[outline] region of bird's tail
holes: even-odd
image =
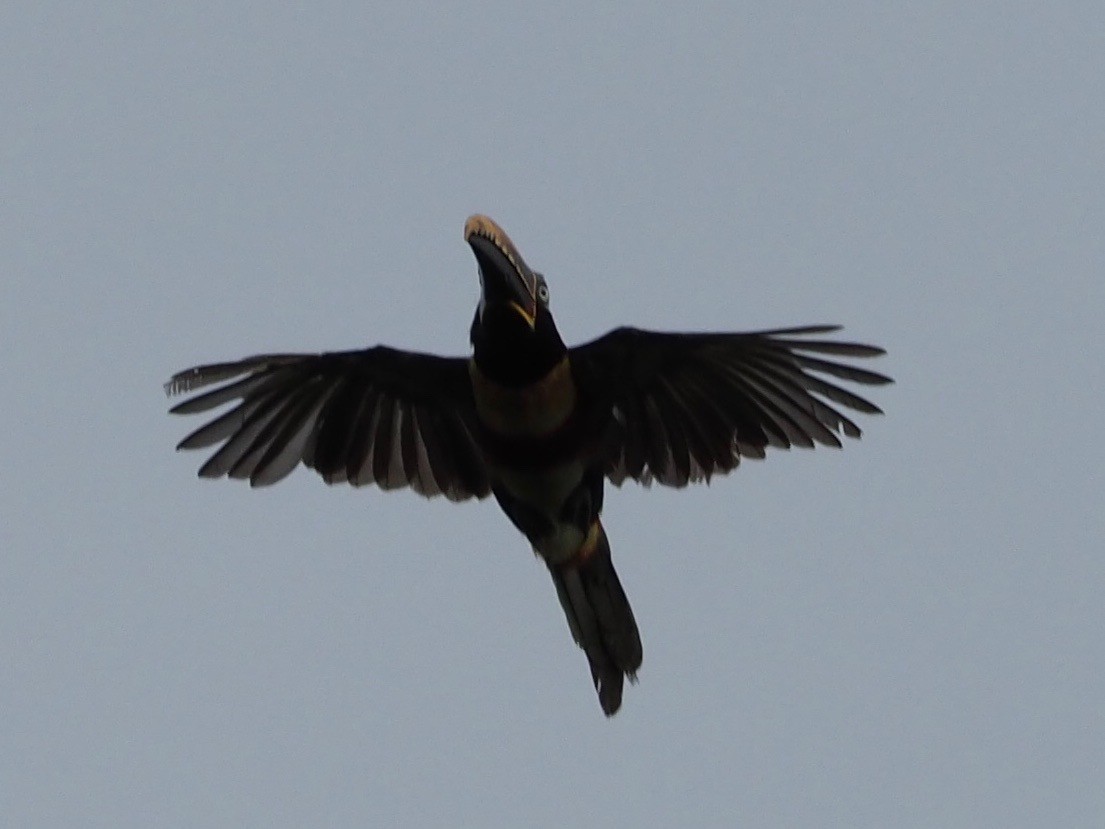
[[[612,563],[609,542],[597,518],[592,526],[579,557],[565,564],[549,567],[574,640],[586,653],[601,707],[608,717],[620,708],[625,676],[633,681],[642,661],[642,646],[633,613]]]

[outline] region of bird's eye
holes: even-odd
[[[537,295],[541,302],[545,304],[549,303],[549,290],[546,284],[540,283],[537,288]]]

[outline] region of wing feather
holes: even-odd
[[[892,382],[889,377],[837,359],[852,360],[881,356],[883,348],[821,337],[839,330],[839,326],[816,325],[742,333],[678,334],[621,328],[571,351],[572,366],[586,395],[597,400],[608,415],[608,439],[605,444],[606,475],[617,485],[629,478],[647,484],[654,479],[665,485],[680,486],[733,470],[743,458],[762,459],[767,448],[842,446],[841,437],[858,438],[862,431],[841,409],[868,414],[882,413],[876,405],[824,377],[865,385],[880,385]]]
[[[165,386],[170,395],[217,386],[189,398],[170,409],[175,414],[207,413],[229,403],[232,407],[183,438],[177,449],[217,448],[200,469],[200,476],[249,479],[253,486],[269,486],[292,472],[301,462],[317,471],[327,483],[376,484],[385,490],[407,486],[428,497],[443,494],[452,501],[486,497],[491,492],[486,467],[473,438],[475,418],[466,360],[413,353],[380,346],[359,351],[326,353],[260,355],[239,361],[201,366],[176,374]]]

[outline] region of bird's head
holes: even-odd
[[[530,372],[541,372],[558,362],[566,351],[549,310],[549,291],[543,275],[530,269],[506,233],[489,217],[477,214],[469,217],[465,224],[464,235],[477,260],[480,280],[480,298],[470,334],[478,363],[489,365],[509,358]]]

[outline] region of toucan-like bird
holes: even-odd
[[[220,384],[175,406],[171,412],[190,415],[233,403],[232,407],[182,440],[177,449],[219,447],[199,470],[201,477],[246,479],[254,486],[273,485],[302,462],[330,484],[375,485],[385,490],[409,486],[421,495],[458,501],[492,495],[548,567],[574,639],[586,655],[602,709],[608,717],[620,708],[625,677],[634,680],[643,658],[636,621],[612,563],[609,542],[600,520],[606,479],[681,487],[732,471],[743,458],[763,458],[768,447],[841,445],[840,435],[857,439],[862,432],[840,408],[879,414],[879,408],[828,378],[875,385],[891,382],[887,377],[832,358],[868,358],[885,353],[878,347],[821,338],[839,327],[821,325],[742,333],[663,333],[623,327],[575,348],[566,347],[553,321],[545,278],[529,268],[505,232],[487,216],[469,217],[463,233],[478,262],[481,293],[470,333],[471,357],[445,357],[378,346],[362,350],[313,354],[269,354],[185,370],[165,384],[170,395]]]

